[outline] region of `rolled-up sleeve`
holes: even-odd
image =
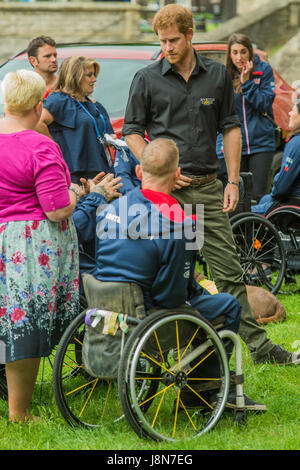
[[[124,136],[132,134],[136,134],[140,135],[144,138],[147,121],[147,94],[147,84],[144,76],[140,71],[134,76],[129,92],[129,96],[126,108],[124,120],[124,124],[122,129],[122,133]]]
[[[53,117],[55,122],[63,126],[68,127],[74,129],[76,125],[76,117],[77,113],[76,110],[76,106],[73,100],[67,95],[59,92],[56,92],[49,95],[46,99],[44,103],[44,108],[48,110]]]
[[[33,173],[36,192],[39,202],[44,212],[50,212],[60,209],[69,205],[71,201],[70,200],[68,188],[70,184],[70,177],[69,172],[61,154],[59,147],[49,139],[49,141],[41,143],[38,150],[35,152],[33,162]]]

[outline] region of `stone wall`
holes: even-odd
[[[141,39],[141,34],[139,28],[140,6],[125,2],[88,2],[84,3],[74,2],[66,3],[46,2],[28,3],[10,2],[8,3],[0,3],[0,59],[4,60],[14,54],[26,48],[31,39],[42,34],[51,36],[58,42],[77,42],[81,41],[94,42],[133,42]]]
[[[209,40],[226,40],[234,32],[246,33],[257,46],[267,50],[270,50],[285,43],[299,31],[299,22],[300,0],[271,0],[267,3],[263,3],[258,9],[248,11],[233,18],[222,25],[215,30],[201,35],[198,39]]]
[[[0,2],[0,62],[21,50],[25,49],[32,38],[42,34],[50,35],[55,38],[57,42],[77,42],[81,41],[94,42],[124,42],[157,41],[156,34],[141,34],[139,27],[139,21],[141,9],[138,5],[127,2],[45,2],[41,1],[36,3]],[[212,41],[225,40],[234,32],[242,32],[248,35],[257,46],[269,51],[285,43],[299,31],[299,22],[300,0],[269,0],[256,9],[251,10],[228,21],[216,29],[206,33],[195,33],[195,40]]]

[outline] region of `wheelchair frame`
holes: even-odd
[[[278,293],[285,294],[293,294],[300,293],[300,207],[292,205],[282,205],[272,210],[265,216],[250,212],[241,213],[237,214],[230,219],[235,240],[243,269],[244,279],[246,284],[255,285],[267,288],[274,294]],[[263,268],[264,260],[263,252],[265,247],[265,252],[273,252],[273,260],[269,261],[271,271],[268,276]],[[270,247],[270,236],[275,240]],[[257,275],[253,276],[253,269],[257,270]],[[255,245],[259,246],[259,250],[255,249]],[[252,238],[250,241],[250,234],[252,234]],[[244,247],[241,246],[243,241]]]

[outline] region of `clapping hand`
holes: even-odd
[[[85,178],[81,178],[80,180],[87,194],[91,192],[96,192],[103,195],[108,202],[117,197],[123,196],[117,190],[123,185],[121,182],[121,177],[115,178],[113,174],[109,173],[110,174],[105,174],[105,172],[101,172],[92,179],[86,180]]]

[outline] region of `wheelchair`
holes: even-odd
[[[173,309],[162,309],[149,313],[141,302],[143,296],[140,287],[131,283],[119,283],[101,282],[84,273],[84,289],[88,306],[69,326],[59,343],[54,361],[52,382],[56,403],[62,416],[69,425],[87,428],[111,429],[123,419],[139,437],[170,441],[199,436],[213,428],[222,416],[231,384],[236,384],[237,408],[234,418],[238,423],[245,423],[246,419],[243,389],[242,352],[240,340],[236,334],[223,328],[224,319],[218,318],[213,326],[192,307],[186,305]],[[94,322],[101,326],[99,338],[105,340],[102,328],[107,328],[107,314],[117,313],[116,334],[110,336],[108,350],[96,358],[89,353],[98,341],[90,339],[91,350],[84,345]],[[235,347],[235,377],[230,374],[225,344],[231,340]],[[182,397],[188,391],[200,401],[196,408],[187,408]],[[209,365],[213,358],[215,367],[213,373],[209,374]],[[135,294],[129,299],[126,295],[131,292],[134,286]],[[87,357],[92,361],[87,365]]]
[[[266,219],[272,223],[278,232],[283,243],[286,261],[286,268],[281,286],[280,287],[279,293],[288,294],[295,294],[300,292],[300,199],[297,205],[288,204],[286,205],[283,204],[269,211],[266,215]]]
[[[230,219],[237,252],[243,272],[243,278],[246,285],[253,285],[265,288],[275,294],[279,292],[286,272],[286,251],[279,232],[272,222],[265,217],[261,215],[250,212],[236,214]]]
[[[271,210],[264,216],[251,212],[252,173],[240,173],[239,188],[239,202],[235,211],[229,214],[231,224],[237,252],[243,272],[243,277],[245,284],[263,287],[275,294],[294,294],[300,292],[300,199],[293,198],[293,204],[283,204]],[[205,276],[209,278],[209,272],[204,257],[199,254],[198,261]],[[226,186],[227,178],[223,180],[223,186]]]
[[[237,252],[242,269],[244,282],[248,285],[253,285],[262,287],[270,291],[274,294],[278,292],[283,282],[286,271],[286,252],[283,241],[276,227],[271,221],[260,215],[251,212],[252,177],[252,173],[241,172],[239,182],[239,201],[235,211],[229,214],[234,239]],[[209,271],[205,259],[200,253],[198,257],[198,262],[205,276],[209,278]],[[223,186],[227,184],[227,179],[223,179]],[[268,270],[263,268],[268,265]]]

